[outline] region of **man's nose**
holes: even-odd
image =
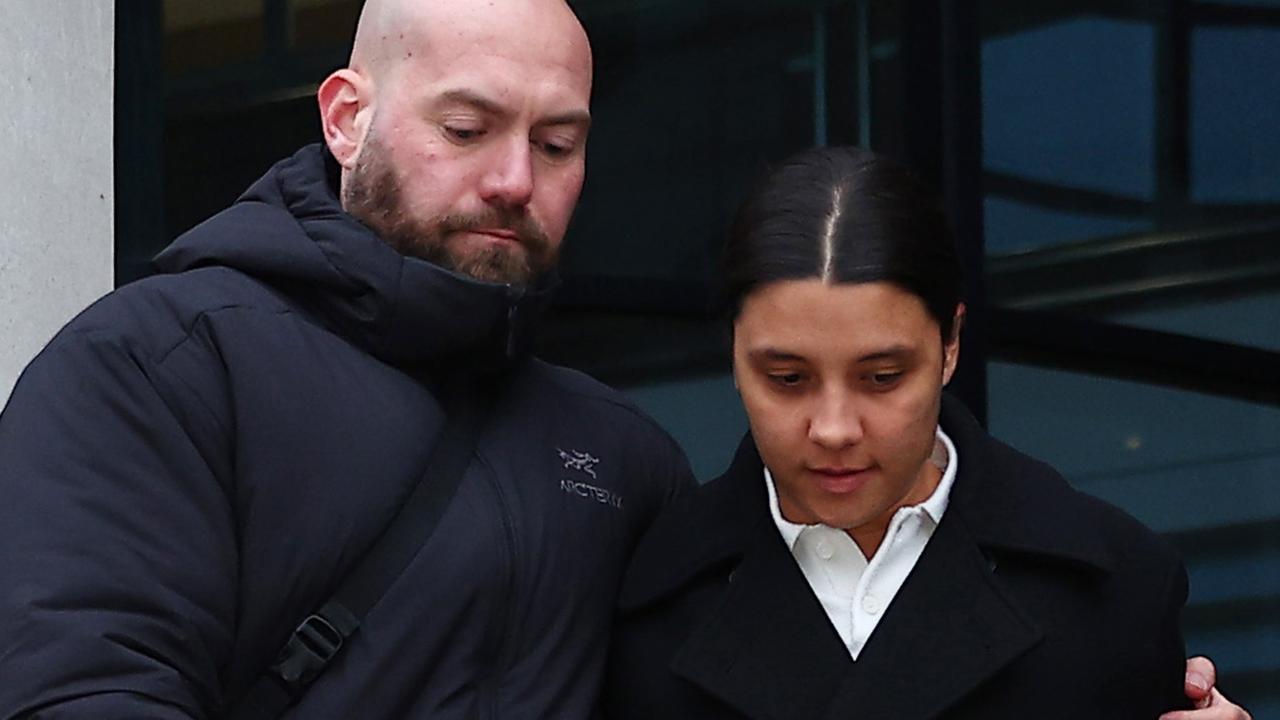
[[[534,186],[532,149],[527,139],[514,138],[493,148],[492,162],[481,182],[480,191],[481,197],[485,202],[503,207],[513,208],[525,206],[531,201]]]
[[[863,435],[860,415],[856,403],[842,392],[827,392],[817,399],[809,420],[808,435],[811,441],[825,448],[832,449],[841,449],[859,441]]]

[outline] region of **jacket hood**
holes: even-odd
[[[174,273],[207,266],[225,266],[261,279],[310,309],[341,334],[379,358],[395,365],[450,365],[464,362],[468,367],[504,366],[528,353],[537,319],[548,303],[556,279],[550,275],[529,288],[477,281],[420,259],[401,255],[356,219],[342,210],[337,194],[340,170],[325,147],[314,143],[275,165],[232,205],[179,237],[153,260],[161,272]]]

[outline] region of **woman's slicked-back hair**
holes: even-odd
[[[731,317],[736,319],[748,294],[765,284],[786,280],[819,279],[831,283],[855,283],[884,281],[893,283],[921,298],[946,340],[952,336],[954,314],[962,295],[961,268],[948,223],[939,201],[906,167],[883,156],[854,147],[819,147],[794,155],[768,174],[739,210],[731,230],[724,257],[726,291]]]

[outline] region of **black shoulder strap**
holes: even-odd
[[[468,378],[452,383],[445,390],[446,420],[422,477],[394,519],[359,563],[348,573],[330,599],[298,625],[272,665],[256,680],[245,695],[223,715],[225,720],[273,720],[284,713],[338,654],[347,638],[357,630],[365,615],[379,600],[432,535],[471,462],[477,441],[498,394],[496,377],[491,384]]]

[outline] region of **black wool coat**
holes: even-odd
[[[1158,537],[1118,509],[1072,489],[1054,470],[989,437],[960,403],[946,397],[940,424],[957,446],[959,469],[947,511],[917,564],[854,663],[771,521],[759,455],[748,435],[727,472],[666,512],[643,539],[624,582],[607,675],[605,710],[609,718],[740,718],[765,719],[1086,718],[1149,719],[1188,703],[1183,695],[1184,649],[1178,622],[1187,591],[1185,570],[1173,551]]]

